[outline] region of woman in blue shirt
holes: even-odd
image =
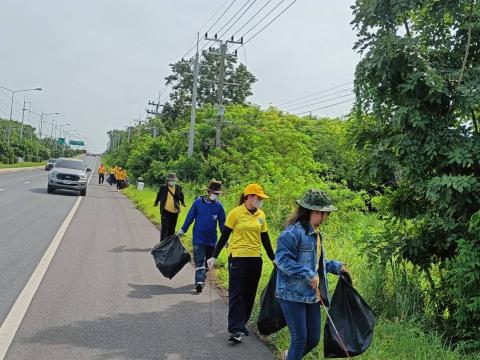
[[[298,208],[289,221],[287,228],[283,231],[278,240],[275,260],[278,267],[276,287],[276,297],[280,299],[280,304],[288,326],[291,338],[290,349],[284,351],[282,359],[287,360],[300,360],[313,349],[317,346],[320,338],[320,301],[329,307],[327,273],[338,274],[342,271],[347,271],[342,263],[334,260],[326,261],[319,227],[327,219],[330,212],[337,210],[326,193],[320,190],[313,189],[306,192],[303,200],[297,200]]]
[[[206,266],[206,259],[209,259],[212,255],[217,242],[217,224],[221,231],[223,231],[226,216],[224,208],[217,197],[223,193],[221,190],[222,184],[217,181],[211,181],[207,190],[207,195],[198,197],[193,203],[188,213],[184,223],[177,235],[181,236],[188,231],[191,224],[195,221],[193,232],[193,252],[196,271],[195,272],[195,288],[197,292],[201,292],[205,283],[206,273],[208,269]]]

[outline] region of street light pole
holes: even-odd
[[[42,136],[43,123],[46,122],[46,119],[44,120],[45,117],[49,115],[56,115],[60,114],[59,112],[47,113],[42,112],[40,116],[40,121],[39,138],[37,144],[36,155],[38,158],[39,143],[41,142]]]
[[[57,138],[56,143],[55,147],[56,146],[60,137],[62,137],[63,127],[66,126],[64,127],[71,125],[69,124],[60,124],[59,126],[58,124],[59,130],[59,135]],[[64,137],[64,142],[63,147],[62,154],[64,154],[65,146],[65,139]]]
[[[11,92],[12,94],[11,100],[11,104],[9,120],[7,134],[7,146],[9,145],[10,141],[11,129],[11,125],[13,113],[13,109],[14,99],[15,93],[19,92],[36,91],[40,91],[43,89],[41,88],[34,88],[26,89],[14,90],[4,87],[0,85],[0,87]]]

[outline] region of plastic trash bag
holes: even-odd
[[[178,236],[174,235],[167,238],[154,246],[151,252],[154,258],[156,266],[165,277],[172,279],[191,259],[189,252],[184,248]]]
[[[128,187],[129,185],[127,181],[125,180],[116,181],[119,183],[119,187],[120,189],[124,189]]]
[[[350,357],[357,356],[365,352],[369,347],[373,337],[375,322],[375,317],[369,305],[365,302],[357,291],[353,288],[350,276],[346,273],[342,273],[340,277],[331,300],[329,311],[330,316],[340,336],[341,340],[339,340],[331,321],[327,318],[324,330],[324,354],[325,358],[347,358],[344,348],[346,349]]]
[[[258,330],[263,335],[269,335],[280,330],[287,325],[278,299],[275,297],[277,269],[274,265],[274,267],[267,285],[261,294],[260,303],[260,311],[257,323]]]

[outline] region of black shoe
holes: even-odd
[[[247,336],[247,338],[250,334],[250,331],[246,328],[245,327],[242,331],[243,335]]]
[[[234,334],[230,334],[228,341],[230,341],[236,344],[238,344],[242,342],[242,333],[238,332]]]
[[[195,290],[196,288],[197,293],[201,293],[203,289],[203,283],[199,282],[196,285]]]

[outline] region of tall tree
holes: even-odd
[[[397,244],[401,255],[424,270],[432,286],[432,297],[441,320],[456,319],[456,327],[450,327],[452,335],[470,339],[475,336],[480,320],[480,275],[472,276],[472,272],[480,273],[480,255],[474,249],[480,248],[480,236],[471,231],[480,208],[480,136],[477,116],[480,108],[480,7],[477,0],[357,0],[353,8],[354,18],[353,23],[358,35],[356,49],[364,55],[356,70],[356,86],[359,132],[356,136],[358,144],[377,156],[370,157],[369,168],[371,175],[391,173],[395,175],[396,186],[389,201],[393,226],[397,231],[397,238],[390,241]],[[440,280],[436,281],[430,274],[433,268],[440,269]],[[466,285],[450,286],[457,282]],[[468,266],[462,263],[469,258]],[[476,344],[480,349],[480,340]]]
[[[170,118],[175,119],[184,114],[189,108],[191,104],[193,79],[192,68],[190,63],[181,60],[170,65],[172,74],[165,78],[167,85],[172,85],[172,90],[169,103],[163,108],[163,114]],[[244,104],[248,96],[252,95],[252,86],[257,80],[244,64],[237,64],[237,57],[229,54],[228,53],[225,60],[224,97],[224,104]],[[203,51],[201,56],[198,82],[197,106],[201,106],[207,103],[212,104],[217,104],[218,80],[220,61],[220,55],[219,50],[212,50],[210,51]]]

